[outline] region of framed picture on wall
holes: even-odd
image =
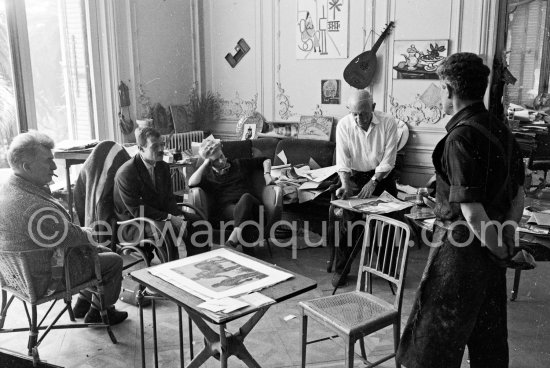
[[[394,42],[394,46],[393,79],[438,79],[436,72],[437,68],[448,55],[448,40],[399,40]]]
[[[241,140],[247,140],[257,138],[257,129],[256,124],[244,124],[243,129]]]
[[[321,104],[340,104],[341,88],[340,80],[331,79],[329,80],[321,80]]]
[[[296,58],[301,60],[308,59],[323,59],[344,58],[348,58],[348,40],[349,0],[333,0],[329,1],[307,0],[297,0],[296,39]]]

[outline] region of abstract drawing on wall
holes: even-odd
[[[438,79],[436,72],[437,68],[448,55],[448,40],[408,41],[401,40],[394,42],[394,48],[393,79]]]
[[[330,141],[331,135],[334,120],[333,117],[327,116],[301,116],[299,126],[298,137],[301,138]]]
[[[348,58],[348,13],[349,7],[348,0],[298,0],[297,5],[296,48],[296,55],[297,59],[315,59]]]
[[[341,92],[340,85],[340,80],[331,79],[329,80],[321,80],[321,104],[340,104],[340,98]]]

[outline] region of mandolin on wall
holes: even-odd
[[[376,53],[383,41],[390,33],[394,26],[394,22],[392,20],[387,26],[372,48],[372,50],[365,51],[353,59],[346,67],[343,73],[344,80],[351,86],[359,89],[363,89],[370,85],[376,71],[377,65]]]

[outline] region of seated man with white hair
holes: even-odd
[[[54,249],[51,273],[33,275],[36,279],[51,278],[45,281],[48,285],[44,293],[50,295],[64,287],[63,279],[63,265],[65,254],[69,247],[79,245],[97,246],[104,289],[103,299],[105,303],[110,325],[118,324],[127,318],[127,312],[115,310],[114,306],[121,290],[122,270],[123,263],[121,257],[107,248],[93,243],[90,230],[71,223],[69,213],[52,196],[48,186],[57,167],[53,159],[54,142],[49,136],[33,130],[15,136],[8,150],[8,161],[13,172],[0,190],[0,249],[8,251],[22,251],[39,249],[43,247]],[[85,323],[98,323],[102,321],[99,311],[96,307],[99,303],[94,294],[92,306],[84,297],[79,297],[73,310],[75,318],[84,318]]]
[[[208,195],[213,197],[217,210],[215,220],[222,221],[234,220],[234,227],[225,245],[235,247],[241,243],[244,253],[253,253],[251,248],[258,240],[257,228],[252,226],[242,226],[248,220],[258,221],[261,202],[251,193],[250,182],[250,177],[253,171],[263,169],[266,185],[272,184],[273,180],[271,176],[271,160],[262,157],[246,159],[237,159],[230,161],[225,157],[220,140],[212,139],[206,139],[200,144],[199,155],[205,160],[202,164],[189,179],[189,187],[201,187]]]
[[[370,93],[365,90],[353,90],[348,100],[348,108],[350,112],[339,121],[336,130],[336,162],[341,183],[341,187],[337,189],[336,196],[343,199],[355,195],[359,198],[365,198],[380,195],[384,190],[393,195],[398,195],[392,171],[395,165],[398,141],[397,134],[397,123],[391,115],[374,110],[376,105]],[[358,240],[359,234],[355,234],[359,227],[355,228],[352,244],[347,244],[347,236],[341,236],[336,255],[336,273],[332,280],[333,286],[345,283],[346,275],[349,270],[344,268],[352,251],[352,247]],[[359,219],[346,210],[346,220]]]

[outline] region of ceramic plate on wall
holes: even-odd
[[[236,137],[237,139],[241,139],[243,135],[243,128],[245,124],[255,124],[256,126],[256,134],[262,132],[264,121],[263,117],[258,113],[257,112],[250,116],[244,117],[239,120],[236,127]]]

